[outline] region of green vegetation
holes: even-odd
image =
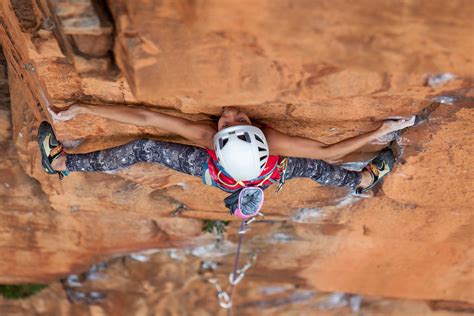
[[[226,230],[226,227],[229,223],[229,221],[209,220],[204,220],[203,222],[203,226],[202,231],[205,232],[210,233],[214,233],[220,235],[220,234],[224,234]]]
[[[0,285],[0,295],[8,299],[21,299],[29,297],[47,287],[47,285],[37,284],[30,284],[8,285]]]

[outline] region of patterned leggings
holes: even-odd
[[[205,165],[209,158],[207,151],[202,148],[180,144],[147,139],[139,139],[123,145],[116,147],[85,154],[68,154],[66,162],[67,169],[70,171],[108,171],[120,169],[128,167],[133,164],[140,162],[158,163],[177,171],[199,177],[203,174]],[[309,178],[325,186],[334,186],[355,188],[359,183],[361,179],[360,173],[347,170],[343,168],[329,164],[321,160],[289,157],[286,175],[286,179],[299,178]]]

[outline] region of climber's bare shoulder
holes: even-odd
[[[290,156],[311,158],[318,159],[325,159],[324,146],[326,145],[315,140],[305,138],[286,134],[267,126],[262,126],[261,128],[266,138],[269,148],[271,154],[274,155]]]

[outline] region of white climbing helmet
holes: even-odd
[[[236,125],[222,130],[215,134],[214,139],[214,147],[219,163],[232,178],[238,181],[245,181],[257,178],[261,173],[265,166],[269,156],[268,144],[263,133],[259,128],[249,125]]]

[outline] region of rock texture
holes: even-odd
[[[18,302],[4,300],[0,299],[0,311],[8,315],[141,315],[227,315],[227,311],[216,305],[215,289],[204,280],[210,272],[203,272],[205,264],[231,264],[208,261],[203,261],[184,250],[175,250],[161,251],[150,256],[138,255],[111,260],[107,266],[96,266],[87,272],[87,277],[70,277],[61,284],[55,283],[32,298]],[[288,280],[277,280],[272,274],[259,274],[249,271],[248,279],[239,284],[235,301],[234,315],[305,315],[336,316],[340,315],[395,316],[465,316],[472,315],[473,306],[468,304],[438,301],[427,302],[362,296],[345,293],[322,293],[311,287],[296,283],[288,283]],[[222,282],[227,276],[217,273]]]
[[[289,1],[285,0],[239,1],[163,1],[133,2],[121,0],[109,3],[117,26],[117,39],[115,45],[117,60],[138,98],[152,103],[164,98],[177,98],[182,108],[196,111],[200,106],[257,105],[268,109],[276,103],[295,106],[293,118],[300,118],[308,107],[315,116],[314,105],[331,106],[329,100],[343,98],[346,104],[350,99],[359,103],[369,103],[385,96],[384,108],[365,105],[372,110],[358,112],[364,117],[386,117],[388,104],[417,93],[407,93],[408,87],[417,85],[417,78],[408,75],[451,70],[460,75],[470,75],[472,44],[467,33],[454,31],[472,28],[473,24],[468,17],[473,5],[468,1],[457,1],[447,6],[439,2],[407,2],[395,10],[393,1],[378,2],[366,0],[349,3],[345,1]],[[392,109],[397,115],[407,110],[398,106]],[[328,112],[324,120],[334,119]],[[398,98],[389,96],[398,93]]]
[[[343,1],[134,1],[45,1],[11,0],[0,3],[0,40],[8,65],[9,100],[7,92],[5,68],[0,69],[0,145],[4,154],[0,162],[0,283],[31,282],[51,282],[72,273],[77,273],[108,257],[151,248],[194,248],[214,243],[209,235],[201,235],[201,218],[229,220],[222,203],[225,193],[200,185],[200,179],[178,174],[159,166],[142,164],[111,174],[73,174],[62,181],[42,173],[35,141],[37,127],[42,120],[49,120],[71,152],[85,152],[121,144],[138,137],[156,137],[172,141],[183,141],[158,129],[129,126],[86,115],[67,122],[55,122],[51,114],[76,102],[102,106],[117,104],[145,107],[198,120],[219,114],[223,105],[235,105],[244,108],[252,117],[285,132],[332,142],[375,128],[387,117],[421,114],[425,122],[401,134],[398,141],[403,146],[403,159],[375,197],[355,198],[342,189],[326,188],[306,180],[291,180],[278,195],[269,191],[264,208],[266,221],[255,223],[246,238],[245,254],[258,253],[258,260],[245,282],[283,285],[293,289],[280,296],[289,299],[298,286],[313,291],[354,293],[372,298],[376,296],[416,300],[395,305],[393,315],[403,314],[403,308],[412,308],[412,315],[443,315],[454,311],[445,306],[474,303],[474,273],[473,164],[474,105],[472,36],[474,7],[470,1],[347,2]],[[368,159],[382,144],[374,144],[345,159],[345,162]],[[192,282],[198,268],[189,261],[175,282]],[[237,292],[249,310],[267,309],[247,298],[247,285]],[[309,299],[301,310],[294,305],[278,312],[310,313],[315,303]],[[194,305],[203,308],[202,314],[215,313],[203,293]],[[230,271],[231,254],[220,258],[219,276]],[[226,239],[235,243],[237,222],[231,222]],[[147,298],[136,298],[137,309],[154,306]],[[213,289],[201,281],[198,291],[209,292]],[[56,294],[60,287],[57,283],[43,297]],[[270,299],[269,310],[279,304]],[[182,293],[193,292],[189,284]],[[32,300],[21,308],[35,306]],[[430,309],[421,301],[432,301]],[[156,282],[167,284],[164,276]]]
[[[69,197],[67,193],[70,189],[62,183],[41,174],[34,138],[38,122],[32,113],[23,93],[26,91],[16,77],[14,72],[9,71],[11,98],[17,109],[10,116],[10,109],[7,105],[8,99],[5,95],[4,102],[0,110],[0,121],[2,125],[0,142],[3,154],[0,164],[0,210],[1,214],[0,243],[3,252],[0,258],[1,283],[10,283],[32,281],[48,282],[77,270],[81,271],[93,263],[110,255],[133,249],[162,246],[189,245],[197,241],[191,238],[200,235],[201,225],[197,220],[170,219],[157,221],[143,213],[120,216],[128,208],[112,207],[105,202],[109,192],[100,193],[96,187],[96,199],[105,200],[102,205],[79,198],[76,194],[82,190],[80,182],[76,182],[76,193]],[[135,185],[126,180],[110,182],[106,179],[96,179],[106,191],[112,188],[117,193],[136,189]],[[28,176],[25,170],[35,170],[42,178],[36,179]],[[0,70],[4,76],[6,71],[4,63]],[[121,200],[115,199],[113,203],[119,205]],[[13,133],[16,137],[16,142],[12,138]],[[16,125],[12,129],[11,121]],[[45,194],[44,188],[51,194]],[[108,211],[110,216],[103,216]],[[54,198],[59,204],[55,205]],[[80,199],[82,203],[75,203]]]

